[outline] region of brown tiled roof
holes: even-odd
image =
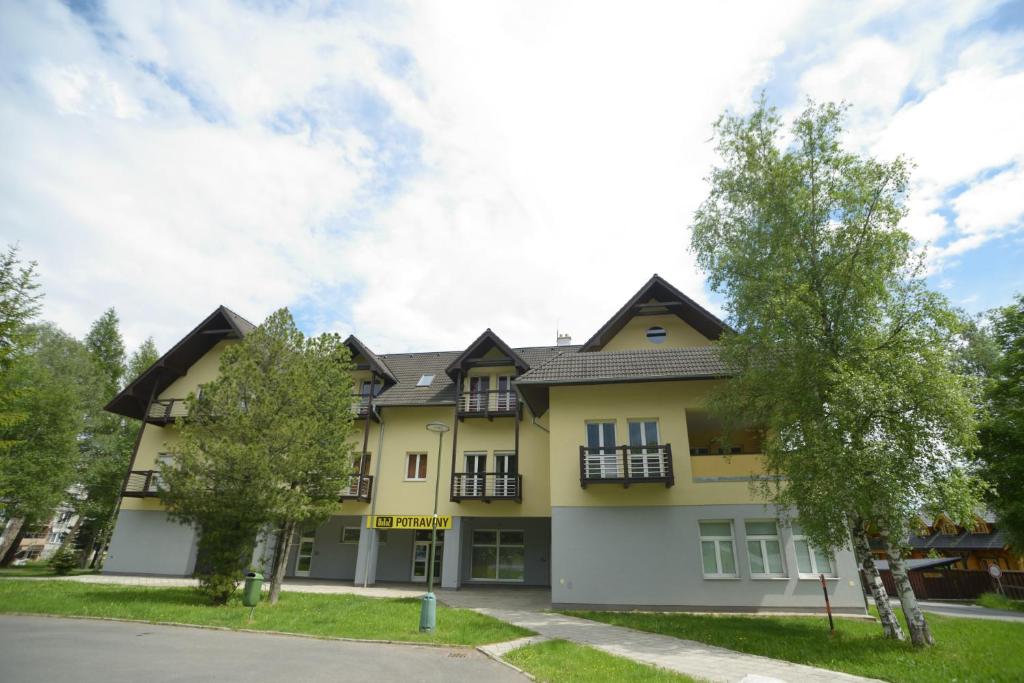
[[[377,356],[391,371],[398,382],[387,388],[373,402],[381,407],[403,405],[454,405],[456,395],[454,382],[444,371],[460,355],[462,351],[445,351],[441,352],[382,354]],[[519,357],[532,367],[543,364],[558,353],[568,350],[574,352],[579,347],[552,347],[530,347],[513,349]],[[423,374],[434,374],[434,379],[429,387],[416,386]]]
[[[653,380],[710,378],[727,376],[727,372],[714,347],[694,347],[696,348],[589,352],[578,352],[574,349],[556,355],[542,365],[532,365],[532,369],[515,380],[517,385],[555,384],[608,383]]]

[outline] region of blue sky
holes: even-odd
[[[152,333],[163,350],[221,302],[256,322],[277,307],[290,306],[306,331],[356,332],[377,351],[462,348],[488,326],[518,346],[554,343],[556,327],[584,340],[654,271],[715,308],[687,245],[691,215],[708,190],[703,179],[715,161],[709,134],[722,110],[747,111],[761,91],[789,117],[810,97],[850,102],[847,144],[882,159],[904,154],[916,162],[906,227],[928,251],[929,281],[955,304],[975,312],[1006,303],[1024,287],[1024,97],[1024,2],[673,3],[513,2],[147,2],[124,0],[63,3],[13,0],[0,5],[0,242],[20,242],[25,256],[39,261],[47,317],[78,335],[109,305],[117,307],[130,345]]]

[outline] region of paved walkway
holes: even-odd
[[[705,680],[725,683],[774,681],[820,683],[839,681],[850,683],[875,680],[733,651],[696,642],[624,628],[554,613],[479,608],[479,612],[534,631],[545,637],[568,640],[593,647],[612,654]]]
[[[1024,612],[988,608],[968,603],[960,603],[925,601],[918,601],[922,611],[948,616],[974,619],[1002,621],[1024,623]],[[899,602],[895,601],[893,605],[894,609],[900,609]]]

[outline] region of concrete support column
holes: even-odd
[[[453,516],[451,529],[445,531],[444,545],[442,557],[441,578],[441,588],[450,589],[458,589],[460,585],[461,551],[462,545],[462,531],[461,518]]]
[[[365,528],[368,517],[363,515],[360,519],[361,529],[357,550],[354,585],[375,585],[378,560],[379,543],[378,530]]]

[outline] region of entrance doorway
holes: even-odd
[[[426,582],[431,542],[431,531],[416,531],[413,548],[411,581],[416,582]],[[436,581],[440,580],[443,551],[443,531],[438,530],[437,535],[437,542],[434,560],[434,575]]]
[[[298,547],[295,571],[295,576],[309,576],[311,567],[315,537],[315,531],[303,532]]]

